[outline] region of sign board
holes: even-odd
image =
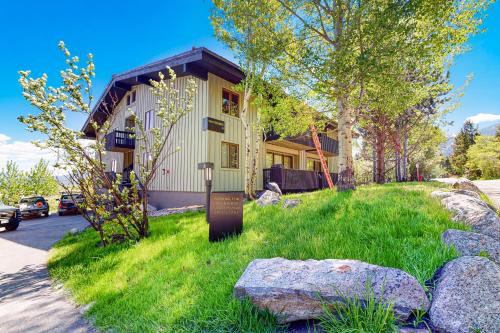
[[[207,118],[203,118],[203,127],[202,125],[203,130],[207,130],[222,133],[226,132],[225,131],[225,122],[221,120],[209,117],[205,117]]]
[[[211,194],[210,202],[209,225],[209,241],[213,242],[223,240],[228,236],[241,234],[243,227],[243,192],[215,192]]]

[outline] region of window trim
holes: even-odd
[[[149,110],[145,112],[144,117],[144,131],[148,131],[155,127],[154,120],[154,110]],[[149,117],[148,118],[148,113],[151,116]],[[148,126],[149,124],[149,128]]]
[[[306,170],[308,171],[323,172],[321,162],[322,161],[318,158],[316,158],[306,157]],[[307,167],[307,163],[308,161],[312,161],[313,163],[313,170],[309,170]],[[315,163],[318,163],[319,165],[319,171],[318,171],[314,169]],[[327,163],[327,167],[329,170],[329,166],[330,167],[327,159],[325,159],[326,165]]]
[[[239,170],[240,168],[240,145],[238,144],[226,141],[221,141],[220,159],[221,165],[221,169],[226,170]],[[228,166],[229,167],[224,167],[223,164],[223,151],[222,146],[225,144],[229,145],[227,146],[230,147],[231,145],[237,147],[238,157],[238,164],[236,168]],[[229,147],[228,149],[228,159],[230,159],[229,157]],[[228,163],[229,165],[231,164],[229,163]]]
[[[137,100],[137,95],[136,90],[131,90],[133,91],[128,92],[126,96],[126,106],[128,106],[135,105]]]
[[[116,159],[112,159],[111,162],[111,172],[112,172],[116,173],[117,171],[117,161]]]
[[[222,96],[221,94],[222,99],[221,108],[221,112],[223,115],[239,119],[241,118],[241,106],[240,108],[241,102],[241,95],[226,88],[222,88]],[[223,103],[224,99],[223,95],[225,91],[226,92],[229,94],[229,100],[231,104],[232,95],[238,96],[238,115],[236,116],[229,114],[224,112]]]
[[[289,157],[291,158],[291,162],[292,164],[290,169],[295,169],[294,166],[295,166],[294,159],[294,158],[296,155],[285,153],[280,152],[271,150],[266,150],[266,154],[268,154],[268,153],[273,155],[273,165],[275,164],[274,161],[274,155],[281,155],[283,158],[283,162],[285,157]],[[285,167],[284,163],[282,163],[283,167]]]

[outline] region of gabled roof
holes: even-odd
[[[168,74],[166,68],[168,66],[172,68],[178,77],[191,75],[207,81],[209,72],[221,77],[230,82],[236,84],[243,80],[244,74],[240,67],[232,62],[203,47],[199,47],[189,51],[132,69],[123,73],[114,75],[94,107],[91,114],[83,126],[82,130],[87,137],[95,137],[95,133],[90,123],[90,119],[100,122],[104,122],[108,116],[109,109],[112,107],[113,101],[120,101],[124,96],[133,86],[141,84],[149,84],[151,79],[155,80],[159,80],[158,73],[161,72],[168,78]]]

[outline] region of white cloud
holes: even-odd
[[[8,136],[4,134],[0,133],[0,143],[2,143],[10,140],[12,139]]]
[[[480,113],[473,116],[467,118],[466,120],[469,120],[474,123],[478,124],[479,123],[486,122],[499,121],[500,119],[500,114],[494,114]]]
[[[4,134],[0,133],[0,169],[5,167],[8,161],[12,161],[16,162],[21,170],[28,170],[36,164],[41,159],[48,160],[51,165],[56,161],[57,157],[55,153],[49,150],[43,150],[28,141],[12,141],[11,138]],[[56,175],[59,172],[55,172]]]

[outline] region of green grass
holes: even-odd
[[[367,283],[367,288],[363,300],[356,298],[350,298],[345,295],[339,295],[344,301],[343,303],[327,304],[323,305],[324,311],[324,315],[320,318],[321,326],[326,333],[352,333],[356,332],[371,333],[388,333],[397,332],[396,317],[393,311],[393,304],[387,304],[382,300],[375,297],[374,293]]]
[[[303,198],[303,203],[295,208],[286,210],[278,206],[260,208],[253,202],[244,206],[244,231],[241,236],[218,243],[208,243],[208,227],[203,213],[191,213],[154,219],[151,224],[152,236],[135,245],[115,245],[105,248],[96,247],[98,237],[90,230],[78,235],[68,236],[57,244],[51,254],[49,265],[51,275],[71,290],[77,302],[84,304],[95,302],[88,313],[102,329],[110,328],[124,332],[273,332],[279,329],[271,315],[258,311],[248,303],[235,300],[232,295],[233,286],[249,263],[256,258],[284,257],[290,259],[352,258],[375,264],[403,269],[417,278],[421,283],[430,278],[438,267],[455,257],[455,252],[443,246],[440,240],[441,233],[448,228],[465,229],[461,225],[451,222],[449,213],[441,207],[438,200],[430,198],[428,194],[440,184],[410,184],[359,187],[355,192],[335,193],[326,191],[290,196]]]

